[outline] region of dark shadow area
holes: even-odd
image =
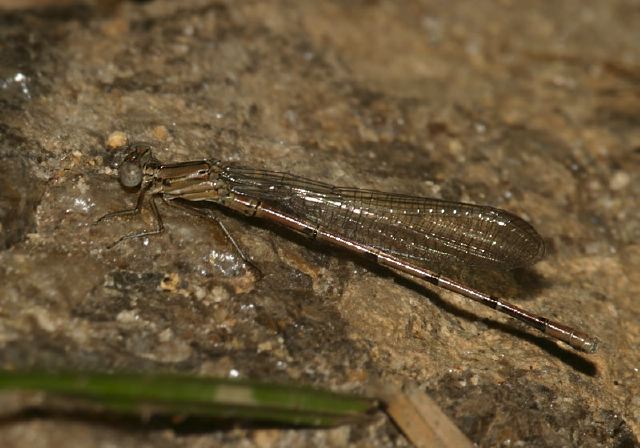
[[[6,10],[0,9],[0,20],[13,25],[27,22],[32,18],[36,18],[51,23],[65,23],[74,20],[80,23],[86,23],[93,18],[95,10],[88,4],[77,3],[72,5],[62,5],[32,6],[29,8],[17,10]]]
[[[584,355],[572,349],[562,347],[552,340],[542,335],[536,335],[520,329],[515,326],[495,321],[490,321],[485,319],[484,322],[488,327],[505,332],[539,347],[550,355],[559,359],[575,370],[583,374],[593,377],[598,376],[599,372],[596,363],[590,360]]]
[[[512,319],[513,325],[479,317],[472,312],[462,309],[444,300],[438,295],[419,283],[406,278],[399,274],[393,273],[395,279],[398,284],[428,298],[434,304],[448,313],[465,320],[472,322],[482,322],[490,328],[501,331],[528,342],[537,346],[552,356],[558,358],[574,369],[586,375],[592,376],[596,376],[598,372],[596,364],[591,361],[577,351],[567,348],[563,348],[554,341],[542,335],[537,335],[519,327],[524,325]]]
[[[42,419],[71,422],[82,422],[87,424],[135,432],[139,431],[144,432],[151,430],[157,431],[170,429],[179,435],[189,435],[204,434],[216,431],[229,431],[240,428],[249,430],[272,429],[276,430],[293,429],[317,429],[318,426],[299,424],[285,424],[271,422],[267,419],[257,420],[217,417],[191,416],[185,416],[165,414],[159,414],[146,417],[107,411],[79,409],[50,409],[38,406],[31,406],[11,414],[0,417],[0,427],[9,426],[23,422]],[[358,424],[365,424],[374,419],[378,412],[377,409],[358,420]],[[322,426],[328,429],[339,425]],[[350,423],[346,421],[339,424]]]
[[[573,349],[565,349],[547,337],[533,334],[516,326],[482,318],[469,311],[459,308],[444,300],[440,296],[421,284],[421,280],[413,280],[402,274],[395,272],[365,258],[338,248],[317,243],[291,231],[257,218],[244,218],[229,210],[199,204],[197,208],[207,210],[203,213],[220,214],[230,218],[243,220],[256,227],[271,231],[281,237],[292,241],[314,251],[319,251],[331,256],[339,256],[347,259],[377,275],[393,278],[398,284],[415,292],[425,297],[438,307],[455,316],[471,322],[483,321],[490,328],[505,332],[520,339],[536,345],[550,355],[560,359],[575,370],[592,377],[598,374],[597,365]],[[515,279],[526,289],[538,290],[545,281],[540,275],[529,269],[519,269],[512,272]],[[521,325],[514,319],[514,324]]]

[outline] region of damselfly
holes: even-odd
[[[315,240],[326,242],[372,259],[381,265],[454,292],[515,318],[581,351],[592,353],[597,350],[597,340],[583,332],[520,308],[506,301],[471,288],[425,267],[427,263],[445,261],[474,266],[508,269],[530,265],[540,259],[544,252],[544,241],[531,225],[511,213],[492,207],[353,188],[338,187],[286,173],[255,169],[217,160],[199,160],[179,163],[165,164],[153,157],[150,145],[137,143],[124,148],[129,151],[119,169],[119,180],[124,187],[139,189],[136,208],[106,214],[101,220],[116,216],[139,213],[147,202],[156,220],[155,229],[125,235],[116,242],[161,233],[164,228],[156,203],[158,197],[170,205],[179,199],[183,204],[198,201],[214,203],[247,216],[263,218]]]

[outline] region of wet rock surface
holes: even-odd
[[[50,10],[0,14],[0,160],[0,364],[1,368],[94,369],[109,371],[183,372],[299,383],[361,393],[374,381],[417,382],[478,446],[637,446],[640,429],[640,278],[640,102],[640,7],[633,1],[589,2],[233,2],[195,0],[121,3],[111,10],[85,4]],[[452,266],[433,266],[485,291],[512,299],[516,304],[595,334],[603,341],[596,356],[579,355],[455,294],[416,285],[340,251],[313,244],[261,222],[213,210],[264,276],[260,280],[242,260],[211,221],[162,206],[167,231],[159,236],[108,245],[126,233],[154,225],[151,213],[95,224],[100,215],[134,205],[136,195],[119,187],[104,143],[113,130],[155,144],[157,157],[168,162],[215,157],[297,174],[332,183],[493,205],[524,216],[545,236],[547,258],[529,269],[508,273],[458,271]],[[384,418],[366,427],[343,427],[330,430],[230,430],[191,434],[148,428],[134,431],[88,422],[31,419],[0,427],[5,446],[101,445],[136,446],[345,446],[405,446],[409,443]]]

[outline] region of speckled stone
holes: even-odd
[[[0,367],[190,372],[302,383],[359,393],[374,381],[414,382],[427,392],[477,446],[528,446],[633,447],[640,433],[640,206],[640,33],[638,4],[632,0],[592,1],[347,2],[126,1],[113,8],[93,8],[86,2],[56,10],[0,13],[0,346]],[[264,224],[215,211],[263,274],[261,280],[247,268],[211,221],[163,207],[166,234],[105,248],[124,233],[153,225],[151,214],[94,225],[100,215],[134,204],[135,195],[120,188],[110,163],[117,155],[105,146],[113,132],[157,144],[156,156],[169,161],[219,157],[335,183],[494,205],[526,217],[548,242],[547,258],[529,269],[511,273],[457,271],[453,266],[433,266],[487,292],[508,297],[521,306],[586,330],[603,340],[597,355],[581,356],[455,294],[418,286],[341,252],[318,246]],[[408,441],[384,418],[369,426],[327,430],[231,430],[182,435],[167,428],[131,429],[80,421],[33,418],[0,425],[2,446],[125,446],[186,447],[209,446],[407,446]]]

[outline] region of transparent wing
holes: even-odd
[[[420,262],[446,262],[503,269],[508,269],[530,265],[544,255],[544,241],[532,226],[520,218],[506,211],[491,207],[352,188],[337,187],[289,174],[227,165],[222,174],[232,190],[265,201],[294,216],[308,220],[328,231],[407,259]]]

